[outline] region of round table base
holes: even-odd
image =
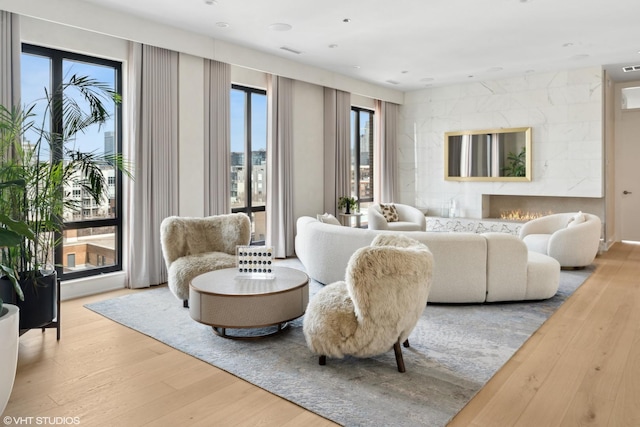
[[[228,328],[216,326],[212,326],[212,331],[217,335],[224,338],[238,340],[250,340],[262,338],[272,336],[280,333],[289,327],[289,322],[278,323],[280,324],[257,328]],[[246,335],[229,334],[226,332],[230,329],[236,330],[251,331],[249,330],[260,331],[267,330],[267,332],[263,333],[250,334]]]

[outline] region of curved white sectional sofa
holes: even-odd
[[[323,223],[312,217],[303,216],[298,219],[295,246],[296,253],[310,277],[324,284],[343,280],[347,264],[352,254],[361,247],[368,246],[376,235],[383,233],[400,233],[426,244],[434,256],[433,284],[429,296],[429,302],[446,303],[476,303],[485,302],[546,299],[552,297],[558,291],[560,265],[554,258],[538,253],[528,251],[527,247],[517,236],[501,233],[488,233],[482,234],[415,231],[394,231],[361,229]]]

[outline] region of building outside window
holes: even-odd
[[[233,85],[231,91],[231,204],[232,212],[244,212],[251,218],[252,236],[252,243],[264,243],[266,234],[266,192],[267,160],[267,100],[266,91],[237,85]]]
[[[62,266],[61,278],[64,280],[122,270],[122,178],[121,173],[105,163],[101,168],[108,181],[108,194],[100,204],[96,204],[82,189],[78,182],[68,188],[62,189],[66,201],[74,201],[74,206],[69,205],[63,215],[64,227],[60,243],[55,250],[55,263]],[[21,81],[22,101],[27,104],[43,97],[45,88],[51,93],[52,89],[58,87],[72,75],[85,76],[102,83],[118,93],[122,93],[121,63],[83,55],[30,45],[24,43],[21,58]],[[110,155],[122,152],[121,108],[114,102],[106,106],[111,118],[104,124],[90,129],[84,133],[78,134],[75,140],[66,142],[74,145],[83,151]],[[42,117],[43,112],[35,111],[37,121],[51,119]],[[29,139],[34,137],[27,132],[23,144],[29,146]]]
[[[351,168],[350,172],[351,180],[351,196],[356,197],[358,201],[359,208],[363,215],[362,220],[366,224],[366,215],[368,207],[373,203],[373,177],[374,171],[373,167],[374,155],[373,143],[374,139],[373,125],[374,121],[374,112],[370,110],[357,107],[352,107],[351,112]]]

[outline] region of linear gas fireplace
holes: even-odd
[[[554,213],[583,211],[603,217],[604,206],[603,198],[567,197],[541,196],[517,195],[483,195],[483,218],[498,219],[525,222],[532,219]]]

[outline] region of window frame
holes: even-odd
[[[54,260],[58,276],[62,280],[69,280],[100,275],[123,270],[123,174],[117,168],[114,172],[115,180],[115,218],[109,218],[63,222],[63,231],[70,230],[78,230],[96,227],[114,227],[115,254],[113,264],[105,267],[96,266],[92,268],[68,272],[64,272],[63,264],[64,252],[64,245],[61,233],[56,233],[55,238],[61,242],[54,249]],[[114,89],[118,94],[123,94],[122,62],[26,43],[22,43],[21,53],[49,58],[51,62],[50,79],[51,88],[60,85],[64,77],[63,72],[63,61],[68,60],[113,68],[115,73],[114,84]],[[115,104],[113,116],[114,124],[114,150],[121,155],[123,149],[122,144],[122,102]],[[53,161],[61,160],[62,150],[54,150]],[[60,129],[62,125],[62,117],[58,123],[51,123],[53,129]]]
[[[252,109],[251,100],[253,94],[257,94],[267,96],[267,90],[256,88],[236,84],[232,84],[230,90],[238,90],[244,92],[244,115],[245,119],[244,126],[244,152],[245,184],[244,188],[245,194],[245,201],[246,205],[243,207],[231,209],[232,213],[246,213],[253,222],[252,213],[257,212],[266,212],[266,203],[262,206],[253,206],[252,193],[253,160],[252,157]],[[251,245],[257,245],[264,244],[265,240],[257,241],[252,240]],[[270,166],[267,163],[267,168]],[[229,197],[232,197],[230,192]]]
[[[355,184],[355,194],[351,194],[356,197],[359,209],[361,203],[373,203],[374,199],[374,170],[373,165],[374,157],[374,127],[375,111],[368,108],[364,108],[355,106],[351,106],[351,112],[355,112],[355,122],[353,125],[351,130],[355,145],[353,149],[355,156],[354,166],[355,170],[355,183],[350,183],[350,187]],[[371,140],[369,153],[370,157],[370,173],[371,197],[363,198],[360,193],[360,185],[359,185],[361,176],[360,171],[361,166],[360,161],[360,153],[361,143],[359,131],[361,127],[360,118],[360,113],[363,112],[370,114],[370,136]],[[352,186],[352,192],[354,189]]]

